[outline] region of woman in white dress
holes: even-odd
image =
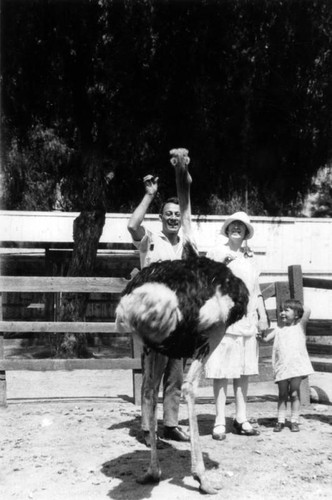
[[[258,280],[259,274],[255,261],[254,255],[244,242],[253,237],[254,229],[247,214],[243,212],[237,212],[226,219],[220,233],[229,238],[226,244],[218,246],[208,253],[207,257],[220,262],[225,262],[237,277],[241,278],[248,288],[249,294],[249,301],[246,316],[228,328],[222,340],[207,360],[205,367],[205,377],[213,380],[214,395],[216,410],[216,417],[212,435],[213,439],[222,440],[226,438],[226,425],[225,410],[228,379],[233,379],[236,413],[233,423],[233,431],[239,434],[250,436],[258,435],[259,431],[253,428],[247,419],[246,410],[249,376],[258,374],[258,346],[256,335],[268,328],[268,322]]]

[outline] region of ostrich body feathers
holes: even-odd
[[[139,334],[146,345],[170,357],[177,358],[204,356],[208,353],[208,335],[211,328],[219,324],[225,328],[239,319],[245,314],[248,301],[248,292],[243,282],[232,273],[223,263],[219,263],[205,257],[200,257],[189,251],[190,257],[186,260],[166,261],[155,263],[143,269],[132,279],[123,292],[121,300],[117,309],[117,315],[121,323],[131,330]]]

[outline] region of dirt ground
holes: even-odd
[[[0,460],[0,496],[2,500],[16,499],[51,500],[139,500],[143,499],[162,500],[194,500],[202,497],[195,482],[190,475],[190,448],[188,443],[164,442],[159,454],[163,475],[159,485],[143,486],[136,483],[136,478],[146,470],[149,459],[149,451],[140,441],[140,408],[132,403],[132,383],[130,371],[113,371],[37,372],[8,372],[8,407],[0,409]],[[227,500],[317,500],[332,498],[332,404],[315,403],[301,410],[300,433],[293,433],[287,428],[279,434],[273,433],[276,411],[276,388],[273,383],[251,384],[248,406],[248,417],[255,420],[261,432],[259,437],[244,437],[230,433],[234,404],[231,396],[227,408],[229,434],[224,442],[213,441],[211,436],[214,414],[211,387],[201,388],[198,402],[196,406],[205,461],[212,478],[222,480],[222,489],[213,498]],[[182,403],[180,410],[180,423],[186,430],[188,425],[186,405]],[[332,375],[326,374],[325,384],[331,384]]]

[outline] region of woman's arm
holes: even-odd
[[[263,332],[267,330],[269,326],[269,321],[267,316],[264,302],[263,298],[261,294],[258,295],[257,306],[257,310],[259,319],[258,322],[258,327],[260,332]]]

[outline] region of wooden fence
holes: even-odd
[[[119,294],[129,281],[123,278],[78,278],[56,277],[31,277],[3,276],[0,279],[0,406],[6,406],[7,402],[6,387],[6,370],[32,370],[37,371],[87,369],[94,370],[131,369],[133,373],[133,381],[134,401],[136,405],[140,400],[141,366],[140,350],[137,341],[133,338],[132,349],[132,358],[74,359],[6,359],[4,349],[4,333],[14,333],[38,332],[43,334],[62,333],[66,332],[77,333],[85,332],[90,333],[102,333],[114,336],[118,333],[114,322],[64,322],[42,321],[3,321],[2,298],[3,293],[16,292],[61,293],[96,293]],[[308,287],[332,290],[332,280],[302,277],[301,266],[289,266],[288,271],[288,282],[281,282],[269,283],[262,285],[262,293],[265,299],[275,297],[276,307],[268,311],[269,316],[272,321],[279,321],[278,312],[283,301],[287,298],[297,298],[303,301],[303,288]],[[307,335],[312,336],[332,336],[332,321],[322,320],[310,320]],[[332,363],[331,359],[322,358],[322,353],[318,350],[311,358],[315,370],[332,372]],[[309,387],[307,379],[301,386],[301,401],[306,405],[309,401]],[[270,364],[270,354],[261,356],[261,365]],[[264,346],[260,349],[264,354]]]
[[[117,330],[114,322],[64,322],[42,321],[4,321],[2,309],[2,293],[17,292],[59,293],[96,293],[119,294],[124,288],[128,281],[123,278],[75,278],[53,277],[31,277],[1,276],[0,281],[0,405],[5,406],[7,402],[6,391],[6,370],[32,370],[37,371],[87,369],[94,370],[101,369],[105,370],[112,369],[131,369],[135,379],[141,368],[140,356],[131,358],[77,359],[6,359],[4,353],[4,334],[9,332],[24,333],[33,333],[37,332],[44,334],[69,332],[70,333],[101,333],[115,336]],[[135,402],[139,400],[137,385],[134,379],[134,396]],[[134,351],[136,356],[137,346]]]

